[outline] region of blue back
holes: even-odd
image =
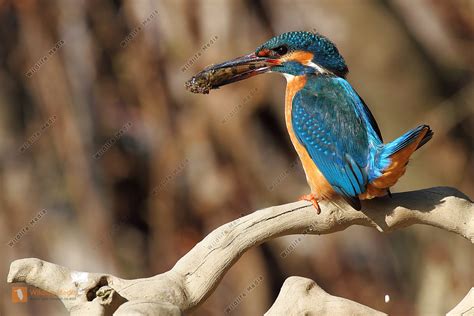
[[[301,144],[305,146],[309,154],[322,173],[337,193],[349,200],[358,201],[357,196],[365,191],[367,183],[379,176],[378,172],[371,166],[382,145],[380,133],[374,118],[365,104],[346,80],[340,77],[329,75],[307,75],[306,85],[294,96],[292,110],[292,122],[294,131]]]

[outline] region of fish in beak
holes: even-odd
[[[253,76],[270,71],[272,66],[278,65],[279,63],[278,59],[258,56],[254,53],[251,53],[226,62],[207,67],[185,83],[185,87],[193,93],[197,93],[208,94],[211,89],[216,89],[224,85],[246,79]]]

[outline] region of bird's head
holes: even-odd
[[[309,32],[297,31],[282,34],[274,37],[257,48],[254,52],[223,63],[218,64],[208,67],[189,81],[187,85],[194,92],[206,93],[211,89],[234,82],[242,80],[262,73],[271,72],[277,72],[294,76],[312,73],[331,73],[341,77],[345,77],[348,71],[347,67],[343,58],[334,44],[324,36]],[[193,90],[193,85],[197,88]],[[198,86],[203,85],[202,89]]]
[[[348,71],[347,67],[343,58],[334,44],[324,36],[309,32],[299,31],[297,32],[290,32],[279,35],[271,39],[256,49],[254,54],[259,57],[273,59],[277,61],[276,65],[270,68],[271,71],[285,73],[291,75],[298,75],[321,72],[332,73],[338,76],[344,77]]]

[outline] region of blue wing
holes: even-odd
[[[296,94],[293,100],[292,117],[292,125],[297,138],[305,147],[313,160],[335,191],[341,195],[355,208],[361,209],[358,195],[364,192],[368,182],[367,169],[369,154],[369,142],[381,143],[378,129],[371,113],[347,81],[342,78],[327,76],[309,76],[305,87]]]

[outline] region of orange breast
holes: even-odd
[[[306,82],[305,76],[296,76],[288,80],[285,99],[285,119],[287,127],[293,146],[294,146],[301,161],[306,175],[307,181],[311,189],[312,193],[321,198],[329,198],[335,193],[333,189],[311,158],[305,147],[300,143],[295,134],[293,129],[291,117],[292,107],[292,102],[295,94],[303,88]]]

